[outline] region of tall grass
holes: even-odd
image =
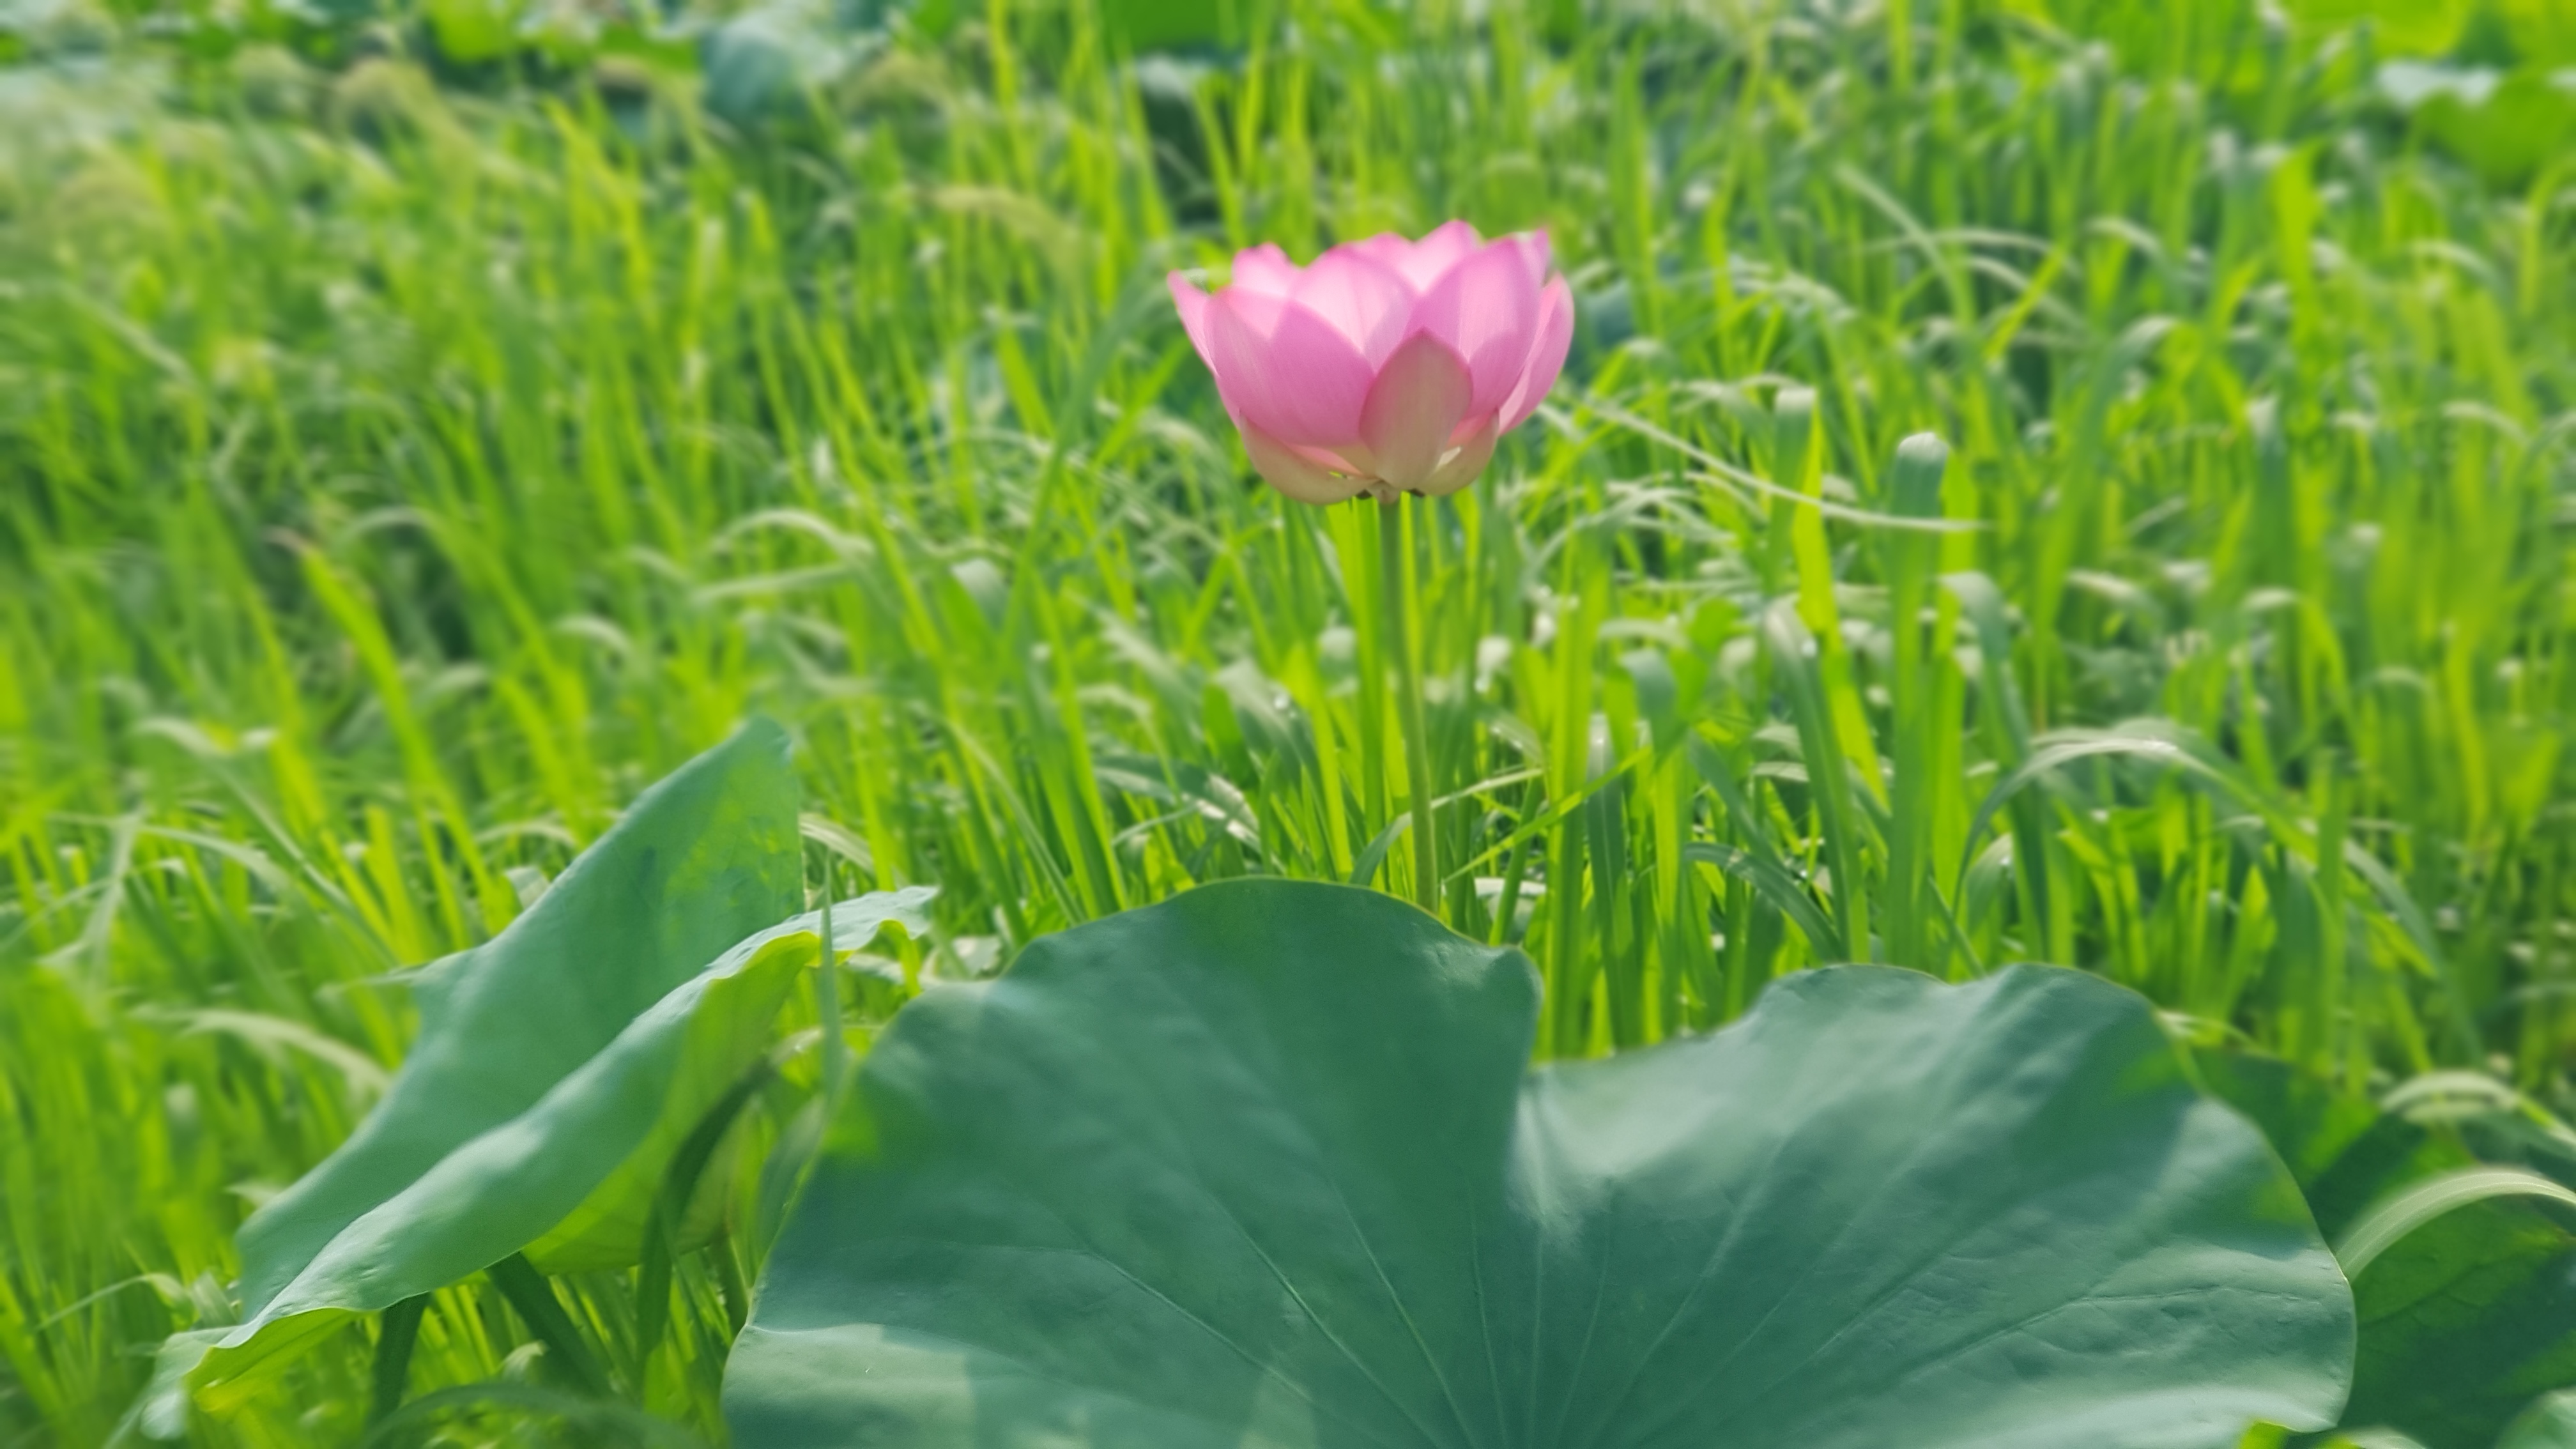
[[[228,1319],[232,1227],[362,1115],[409,1030],[395,969],[489,937],[643,785],[756,709],[788,721],[803,746],[814,885],[941,884],[934,974],[990,971],[1035,936],[1213,878],[1256,871],[1421,889],[1404,822],[1428,794],[1448,922],[1529,949],[1550,993],[1543,1053],[1595,1054],[1730,1020],[1783,971],[1874,958],[1959,977],[2025,958],[2087,967],[2148,992],[2193,1033],[2241,1037],[2359,1084],[2470,1065],[2555,1093],[2576,1036],[2568,953],[2566,496],[2576,481],[2576,174],[2498,196],[2415,150],[2367,103],[2367,48],[2284,37],[2221,3],[2092,43],[2006,6],[1741,7],[1570,26],[1556,5],[1374,9],[1299,0],[1239,58],[1119,65],[1084,7],[1000,0],[947,41],[901,46],[774,129],[732,135],[666,85],[438,90],[389,59],[321,79],[191,62],[88,140],[22,132],[0,193],[0,1416],[0,1444],[94,1445],[114,1433],[165,1332]],[[1578,288],[1581,331],[1566,385],[1474,490],[1433,506],[1300,508],[1252,484],[1159,279],[1266,238],[1292,251],[1459,214],[1492,231],[1545,225]],[[713,1436],[713,1372],[761,1243],[749,1227],[678,1275],[694,1343],[628,1396]],[[196,1430],[208,1444],[347,1443],[366,1415],[369,1347],[351,1330],[278,1397]],[[531,1373],[530,1333],[475,1283],[440,1295],[423,1325],[412,1391]],[[1408,777],[1383,630],[1382,528],[1394,539],[1428,697],[1428,778]],[[618,1342],[632,1289],[604,1278],[570,1295],[589,1333]]]

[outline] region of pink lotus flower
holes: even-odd
[[[1488,464],[1498,435],[1526,419],[1553,385],[1567,355],[1573,319],[1571,293],[1562,277],[1552,276],[1545,234],[1531,231],[1484,243],[1472,226],[1453,219],[1414,243],[1390,233],[1335,247],[1301,270],[1269,243],[1235,255],[1231,284],[1210,295],[1175,271],[1167,279],[1180,316],[1260,474],[1287,496],[1310,503],[1337,502],[1368,492],[1390,500],[1398,491],[1445,495],[1469,483]]]

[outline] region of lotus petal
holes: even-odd
[[[1474,383],[1469,412],[1477,414],[1499,410],[1523,377],[1539,330],[1540,291],[1516,245],[1500,243],[1485,247],[1446,273],[1414,309],[1416,326],[1448,343],[1468,364]]]
[[[1573,318],[1572,297],[1562,277],[1552,279],[1542,293],[1537,339],[1521,376],[1502,408],[1502,429],[1506,431],[1526,420],[1549,392],[1560,373],[1570,346]]]
[[[1467,365],[1448,344],[1428,333],[1417,333],[1398,347],[1381,370],[1363,408],[1359,432],[1373,459],[1372,473],[1399,490],[1419,488],[1441,463],[1453,432],[1467,415],[1472,385]]]
[[[1356,347],[1337,329],[1309,309],[1280,297],[1243,293],[1231,288],[1212,297],[1209,314],[1217,380],[1228,403],[1257,427],[1286,443],[1330,447],[1354,440],[1374,371]]]

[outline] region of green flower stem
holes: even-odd
[[[580,1391],[601,1398],[610,1396],[609,1378],[548,1281],[522,1255],[515,1252],[486,1269],[489,1278],[534,1335],[547,1349],[549,1368]]]
[[[750,1294],[729,1228],[720,1223],[705,1253],[716,1273],[718,1287],[726,1318],[729,1338],[739,1336],[748,1317],[750,1308]]]
[[[424,1294],[404,1299],[382,1313],[379,1336],[372,1365],[369,1424],[380,1422],[400,1407],[408,1384],[409,1370],[423,1315],[430,1298]]]
[[[849,1052],[843,1030],[832,913],[833,879],[827,866],[821,907],[820,964],[815,984],[816,1007],[820,1034],[819,1049],[824,1100],[836,1106],[849,1070]]]
[[[1381,621],[1385,648],[1398,670],[1398,713],[1405,751],[1412,824],[1415,902],[1428,912],[1439,914],[1439,880],[1436,843],[1432,822],[1432,785],[1426,741],[1420,675],[1414,655],[1408,617],[1405,581],[1403,494],[1381,498],[1379,517],[1381,572]]]
[[[683,1225],[709,1165],[742,1110],[776,1074],[774,1059],[765,1057],[756,1062],[697,1123],[673,1157],[650,1212],[638,1278],[635,1314],[636,1330],[632,1381],[639,1396],[647,1392],[651,1361],[667,1333],[674,1263]],[[718,1240],[710,1250],[730,1262],[731,1245]],[[828,905],[825,932],[829,940]],[[837,998],[832,1004],[837,1017]]]

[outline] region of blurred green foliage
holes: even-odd
[[[2473,8],[2436,53],[2407,55],[2374,25],[2236,3],[1283,3],[1183,41],[1157,15],[1048,0],[913,10],[554,7],[429,11],[11,1],[0,81],[0,1442],[89,1447],[115,1433],[166,1334],[233,1323],[239,1221],[349,1136],[417,1027],[389,972],[491,939],[646,785],[759,708],[797,738],[807,892],[938,881],[937,940],[852,1003],[854,1036],[879,1025],[922,975],[983,976],[1044,933],[1239,873],[1419,883],[1384,831],[1417,793],[1439,801],[1442,914],[1541,963],[1546,1055],[1594,1056],[1735,1020],[1784,972],[1860,955],[1967,978],[2023,957],[2084,967],[2150,995],[2179,1031],[2270,1052],[2366,1113],[2430,1074],[2473,1073],[2563,1117],[2576,1016],[2571,519],[2576,519],[2576,206],[2546,126],[2565,29],[2549,7]],[[1449,217],[1548,229],[1581,299],[1577,352],[1552,410],[1505,445],[1491,479],[1398,535],[1431,692],[1430,778],[1406,779],[1385,700],[1378,515],[1285,508],[1250,480],[1159,283],[1264,239],[1293,250]],[[465,1443],[613,1436],[550,1398],[542,1346],[497,1286],[443,1289],[421,1319],[416,1385]],[[340,1445],[364,1428],[372,1331],[352,1324],[204,1442]],[[712,1355],[731,1334],[724,1283],[760,1267],[744,1239],[676,1266],[672,1320]],[[581,1333],[630,1354],[636,1281],[607,1273],[559,1285]],[[633,1388],[642,1411],[717,1433],[703,1388],[666,1368]],[[795,1059],[749,1119],[758,1145],[793,1131],[819,1071]],[[1928,428],[1952,444],[1932,499],[1899,488],[1899,440]],[[2540,71],[2537,120],[2491,121]],[[2546,1382],[2487,1394],[2477,1429]]]

